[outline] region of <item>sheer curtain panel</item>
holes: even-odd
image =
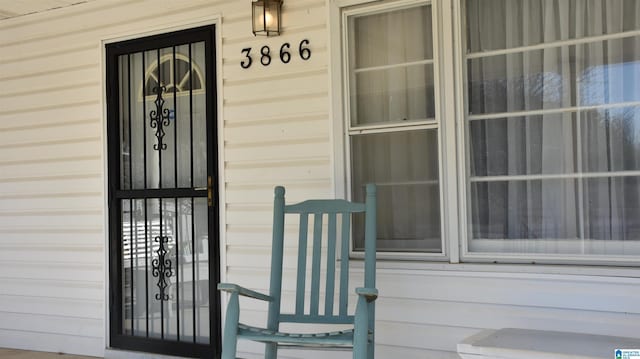
[[[469,215],[470,226],[468,248],[470,252],[488,252],[569,256],[602,255],[623,256],[640,254],[640,0],[466,0],[467,135]]]

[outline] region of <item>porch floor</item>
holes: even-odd
[[[80,356],[76,355],[61,354],[57,353],[41,352],[21,350],[15,349],[8,349],[0,348],[0,359],[95,359],[95,357]]]

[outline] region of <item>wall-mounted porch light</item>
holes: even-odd
[[[252,19],[253,24],[252,29],[254,35],[276,36],[280,34],[281,28],[281,14],[282,0],[257,0],[252,3]]]

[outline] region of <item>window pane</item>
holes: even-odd
[[[472,223],[472,240],[483,239],[499,239],[503,240],[520,239],[579,239],[577,184],[575,180],[551,179],[549,180],[478,182],[471,183],[471,197],[473,205],[471,209]]]
[[[575,124],[574,115],[570,113],[560,113],[547,115],[536,115],[504,119],[478,120],[469,122],[469,143],[471,150],[471,176],[491,176],[572,173],[576,171],[575,142]]]
[[[349,31],[353,42],[350,57],[353,68],[358,69],[376,66],[399,64],[429,59],[433,59],[433,54],[431,12],[431,5],[423,6],[351,18],[349,24]]]
[[[640,101],[640,36],[623,39],[605,41],[582,45],[555,47],[539,50],[469,59],[468,63],[469,89],[469,114],[478,114],[555,109],[579,105],[588,106],[635,101]]]
[[[351,90],[352,96],[351,118],[354,125],[368,125],[382,123],[431,119],[435,118],[434,99],[433,65],[418,65],[406,67],[356,73],[355,80],[355,89]]]
[[[636,0],[528,0],[524,1],[502,0],[473,0],[466,3],[468,51],[473,53],[501,49],[535,45],[553,41],[577,39],[585,37],[619,33],[625,31],[637,30],[640,26],[640,3]],[[616,21],[603,21],[603,14]]]
[[[548,109],[556,109],[576,105],[575,85],[572,77],[576,70],[575,58],[572,54],[573,48],[553,48],[512,54],[470,59],[468,63],[469,90],[469,113],[474,115],[481,114]]]
[[[631,37],[629,38],[598,42],[576,46],[576,54],[579,60],[578,66],[578,104],[586,106],[636,101],[640,101],[640,37]]]
[[[582,156],[584,172],[631,171],[640,170],[640,107],[625,107],[622,108],[593,110],[581,112],[581,123],[583,151]]]
[[[352,198],[357,201],[364,201],[364,188],[367,183],[374,183],[378,185],[378,251],[408,251],[441,252],[440,225],[440,204],[438,174],[438,150],[437,129],[352,136]],[[354,232],[355,250],[362,250],[364,234],[360,232]],[[355,228],[360,228],[356,223]]]
[[[585,220],[584,233],[586,241],[601,242],[599,246],[603,254],[632,254],[629,252],[622,252],[623,246],[615,242],[622,241],[636,246],[640,245],[640,195],[640,177],[618,177],[616,178],[596,178],[585,181],[584,201],[585,207]],[[639,254],[640,251],[635,250],[633,254]],[[605,243],[612,242],[612,246]]]
[[[434,101],[434,78],[431,9],[430,5],[411,8],[370,15],[357,16],[350,19],[349,24],[350,35],[349,40],[351,125],[355,126],[431,119],[435,118]]]

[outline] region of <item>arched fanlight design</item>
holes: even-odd
[[[166,54],[160,57],[160,67],[156,61],[147,68],[145,75],[145,82],[143,90],[145,97],[156,96],[156,88],[158,88],[160,78],[160,87],[164,86],[164,93],[176,93],[176,95],[182,95],[189,94],[190,89],[194,93],[204,90],[205,83],[204,78],[200,69],[193,61],[189,62],[189,57],[182,54],[176,53],[174,58],[174,54]]]

